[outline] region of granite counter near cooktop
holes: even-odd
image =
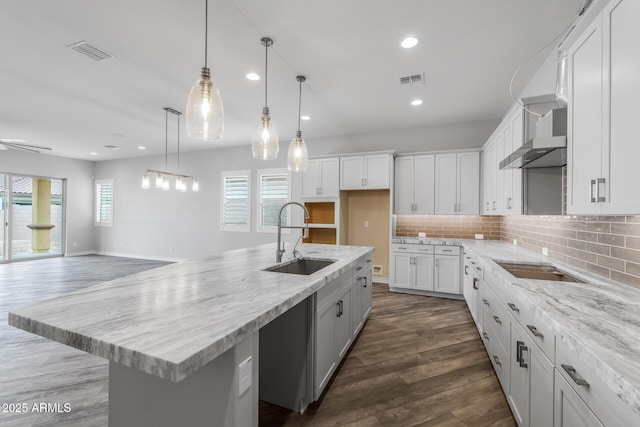
[[[553,325],[556,331],[577,356],[589,363],[593,370],[627,405],[640,415],[640,290],[605,279],[585,271],[504,242],[464,240],[464,248],[479,256],[485,271],[485,279],[499,281],[519,292],[539,309],[534,313],[542,320]],[[516,278],[498,265],[494,260],[510,262],[539,263],[551,264],[585,281],[586,283],[559,282]]]
[[[371,247],[304,244],[299,249],[307,257],[332,259],[336,262],[308,276],[270,272],[262,269],[275,265],[275,243],[256,247],[236,250],[205,258],[180,262],[107,282],[9,312],[9,324],[55,341],[171,381],[180,381],[309,296],[343,273],[354,267],[359,258],[373,251]]]

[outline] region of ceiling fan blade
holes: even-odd
[[[0,138],[0,143],[11,143],[16,144],[14,143],[23,144],[29,142],[25,139],[6,138]]]
[[[37,153],[39,153],[38,148],[40,147],[31,146],[29,145],[15,144],[4,142],[0,143],[6,147]],[[44,147],[44,149],[50,150],[50,148],[48,148]],[[32,147],[34,148],[29,148]]]

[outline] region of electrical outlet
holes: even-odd
[[[364,221],[364,228],[368,228],[369,227],[369,223],[368,221]]]
[[[418,232],[418,237],[420,238],[424,238],[426,237],[426,233],[424,232]]]
[[[252,384],[252,357],[251,356],[238,365],[238,396],[240,396],[250,388]]]
[[[475,234],[475,239],[481,240],[484,239],[484,235],[482,234]]]
[[[517,246],[517,240],[515,239],[513,239],[513,245],[516,246]]]
[[[548,256],[548,248],[544,247],[542,249],[542,253],[544,256]]]

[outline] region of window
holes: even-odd
[[[285,169],[266,169],[258,171],[258,181],[257,186],[259,194],[258,197],[258,219],[257,230],[261,232],[276,232],[278,215],[280,208],[290,199],[289,180],[289,172]],[[286,208],[282,214],[282,224],[288,224],[288,213]]]
[[[95,215],[95,226],[113,226],[113,180],[109,179],[95,180],[95,190],[96,188],[95,197],[96,206]]]
[[[221,230],[226,231],[237,231],[250,232],[250,182],[251,170],[221,172],[221,193],[222,197],[221,208]]]

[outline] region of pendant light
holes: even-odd
[[[208,31],[208,0],[205,0],[205,63],[202,69],[200,78],[196,81],[191,90],[187,101],[186,112],[186,119],[187,135],[192,138],[207,141],[217,141],[221,140],[224,129],[224,114],[223,105],[217,85],[211,80],[210,73],[207,63]]]
[[[299,75],[295,79],[299,82],[299,99],[298,122],[298,129],[295,138],[293,138],[288,151],[288,170],[291,172],[304,172],[307,170],[308,162],[308,153],[306,145],[301,133],[300,127],[301,107],[301,93],[302,83],[306,80],[305,76]]]
[[[188,179],[192,181],[192,192],[199,192],[199,184],[196,178],[192,176],[180,173],[180,115],[183,113],[165,106],[165,170],[148,169],[144,175],[142,181],[142,189],[149,189],[150,185],[150,181],[149,174],[155,174],[156,178],[155,183],[155,187],[166,191],[170,190],[170,177],[175,177],[175,190],[182,192],[186,192]],[[177,172],[172,172],[168,171],[168,114],[171,113],[177,116],[177,127],[178,131],[177,138],[178,149],[177,154]]]
[[[273,40],[267,36],[260,39],[262,44],[265,48],[265,105],[257,127],[252,136],[252,152],[254,158],[264,160],[272,160],[278,158],[279,146],[278,135],[276,126],[269,113],[269,109],[267,101],[267,80],[268,48],[273,45]]]

